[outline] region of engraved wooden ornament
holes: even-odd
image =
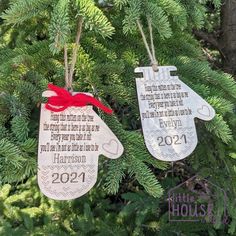
[[[114,159],[119,158],[123,152],[123,146],[117,138],[109,128],[90,106],[80,107],[70,107],[61,112],[54,112],[45,108],[45,104],[41,104],[41,108],[40,125],[38,155],[38,182],[40,189],[47,197],[58,200],[66,200],[78,198],[88,192],[96,183],[98,171],[98,159],[101,154],[109,158]],[[45,97],[55,96],[54,91],[46,91],[42,94]]]
[[[152,67],[140,67],[135,69],[135,73],[142,73],[143,78],[136,78],[137,93],[138,97],[141,121],[142,125],[143,133],[146,145],[151,155],[160,160],[167,161],[177,161],[183,159],[191,154],[194,150],[198,142],[194,119],[195,117],[204,120],[208,121],[214,118],[215,112],[213,108],[202,98],[195,92],[180,80],[179,80],[178,76],[171,76],[170,72],[177,71],[177,68],[173,66],[159,66],[157,72],[154,71]]]

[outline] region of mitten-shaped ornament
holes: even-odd
[[[198,142],[194,118],[197,118],[208,121],[214,118],[215,112],[213,108],[201,97],[178,78],[178,76],[173,76],[170,74],[178,69],[173,66],[159,66],[158,71],[154,71],[152,67],[140,67],[135,69],[135,73],[142,73],[142,78],[136,78],[136,82],[141,120],[145,142],[150,153],[157,159],[165,161],[178,161],[190,155],[194,150]]]
[[[108,113],[112,112],[97,100],[93,98],[91,94],[79,93],[73,93],[73,96],[67,91],[52,85],[48,85],[51,90],[43,92],[43,96],[49,98],[47,104],[41,104],[41,110],[39,140],[38,159],[38,183],[41,190],[44,194],[50,198],[58,200],[66,200],[78,198],[88,192],[96,183],[98,172],[98,160],[100,154],[112,159],[115,159],[121,156],[123,152],[123,146],[110,129],[91,107],[94,105]]]

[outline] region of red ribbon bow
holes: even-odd
[[[113,111],[104,105],[98,100],[91,96],[84,94],[83,93],[74,95],[74,96],[66,90],[62,88],[56,86],[52,84],[48,84],[48,88],[53,91],[57,94],[57,96],[53,96],[48,98],[48,102],[46,104],[45,108],[54,112],[59,112],[63,111],[69,107],[73,106],[78,107],[83,107],[88,105],[89,104],[93,105],[99,108],[105,112],[111,115]],[[57,108],[54,107],[59,107]]]

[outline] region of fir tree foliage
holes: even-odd
[[[53,43],[50,46],[51,50],[53,53],[60,52],[64,46],[65,46],[68,41],[69,36],[70,32],[70,21],[68,13],[68,7],[69,1],[59,0],[56,4],[52,13],[51,20],[49,28],[50,39]]]
[[[31,18],[35,17],[41,13],[44,12],[44,14],[49,5],[52,1],[50,0],[41,0],[37,1],[29,0],[20,0],[22,1],[12,2],[10,3],[10,7],[3,13],[2,18],[6,20],[6,24],[12,24],[14,25],[21,24],[26,21],[31,19]]]
[[[77,0],[76,3],[79,8],[79,15],[82,16],[85,22],[85,28],[87,28],[94,31],[94,32],[98,33],[103,37],[112,37],[110,36],[114,33],[114,29],[113,27],[106,17],[98,7],[96,7],[93,0]]]

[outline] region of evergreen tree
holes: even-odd
[[[236,194],[235,175],[236,143],[234,132],[236,121],[235,116],[236,86],[233,77],[220,71],[213,70],[203,54],[199,43],[192,35],[192,28],[201,29],[208,21],[206,1],[184,0],[120,0],[95,2],[91,0],[24,0],[8,1],[1,1],[0,42],[0,111],[0,183],[1,187],[0,200],[0,233],[7,235],[79,235],[128,235],[134,231],[133,235],[211,235],[234,234],[236,225],[235,198]],[[39,110],[39,106],[42,101],[41,94],[46,89],[49,81],[64,88],[64,76],[65,72],[64,59],[65,49],[68,53],[70,61],[69,68],[73,62],[73,53],[77,48],[74,40],[82,23],[82,33],[74,72],[73,91],[92,92],[115,110],[115,115],[109,116],[97,111],[123,144],[125,151],[122,157],[117,160],[100,159],[100,176],[96,186],[89,194],[78,200],[66,202],[56,202],[43,197],[36,186],[34,176],[37,170],[36,164]],[[198,147],[190,157],[174,164],[173,169],[169,164],[154,159],[148,152],[145,146],[141,131],[134,76],[134,68],[140,65],[147,67],[150,63],[136,21],[141,22],[148,36],[146,16],[152,19],[156,51],[159,63],[163,65],[175,65],[182,80],[211,104],[215,109],[217,114],[213,121],[207,123],[196,120],[199,142]],[[213,226],[209,224],[172,224],[168,222],[167,205],[167,191],[196,173],[211,180],[226,191],[228,196],[228,213],[230,217],[229,227],[221,224],[219,220],[223,213],[223,202],[217,202],[217,221]],[[211,0],[216,8],[220,8],[221,0]],[[104,194],[111,194],[110,198]]]

